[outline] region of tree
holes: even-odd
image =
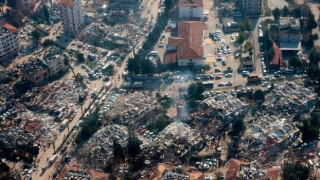
[[[130,129],[129,132],[128,147],[128,155],[131,157],[135,158],[141,151],[140,147],[141,143],[141,142],[134,134]]]
[[[302,63],[298,57],[294,56],[290,58],[289,61],[289,65],[295,68],[302,67]]]
[[[282,10],[282,16],[285,17],[289,16],[290,14],[289,8],[286,6],[284,6]]]
[[[77,56],[78,61],[82,63],[85,62],[84,54],[82,53],[78,53]]]
[[[43,43],[43,45],[42,43],[43,47],[47,47],[53,45],[55,45],[55,42],[54,41],[50,39],[46,39]]]
[[[13,9],[17,7],[18,3],[19,0],[7,0],[7,6],[13,8]]]
[[[204,64],[202,68],[204,71],[208,71],[212,68],[207,64]]]
[[[240,23],[239,26],[239,32],[244,32],[246,29],[246,25],[244,23]]]
[[[281,12],[279,8],[275,8],[272,12],[273,16],[276,21],[280,18],[281,14]]]
[[[252,23],[250,18],[246,17],[245,20],[245,29],[250,32],[252,28]]]
[[[136,59],[134,58],[129,58],[128,63],[128,71],[131,73],[139,74],[140,72],[140,67]]]
[[[304,119],[303,122],[302,133],[302,137],[303,141],[308,142],[309,142],[318,138],[319,136],[319,128],[318,126],[314,126],[311,124],[309,119]]]
[[[298,7],[293,10],[294,12],[294,16],[297,18],[301,18],[302,15],[300,7]]]
[[[306,25],[306,31],[308,32],[312,32],[312,29],[316,28],[318,25],[316,21],[315,22],[315,17],[312,13],[311,10],[308,15],[308,17]]]
[[[44,6],[44,10],[43,8],[44,14],[44,16],[46,20],[47,24],[51,25],[50,24],[49,16],[49,12],[45,4]]]
[[[31,33],[31,34],[34,38],[35,39],[37,40],[40,39],[40,35],[41,36],[38,30],[33,30]]]
[[[113,142],[113,150],[114,156],[119,158],[124,159],[125,157],[124,151],[121,145],[115,140]]]
[[[232,125],[233,129],[231,133],[235,136],[238,136],[239,135],[245,130],[245,126],[243,118],[237,118],[234,122],[233,127]]]
[[[245,36],[244,32],[240,32],[238,33],[238,37],[237,41],[240,45],[240,49],[242,50],[242,45],[245,40]]]
[[[187,90],[189,97],[194,99],[201,100],[203,97],[203,95],[202,95],[205,89],[205,88],[202,82],[195,82],[197,83],[192,83],[189,85]]]
[[[297,161],[297,162],[291,164],[287,163],[284,165],[283,170],[282,176],[283,180],[299,180],[308,179],[310,171],[310,169],[308,167],[304,166]]]
[[[154,73],[155,67],[155,65],[148,59],[143,59],[140,66],[141,68],[141,73],[144,74],[149,74]]]
[[[253,95],[253,99],[257,102],[264,102],[265,99],[263,91],[260,89],[259,89],[255,91]]]

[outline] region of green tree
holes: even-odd
[[[309,142],[318,138],[319,136],[319,127],[317,126],[312,126],[312,124],[311,124],[309,119],[304,119],[303,122],[302,133],[302,137],[303,141],[308,142]]]
[[[46,20],[47,24],[50,24],[49,16],[49,12],[46,5],[44,5],[44,10],[43,8],[44,14],[44,16]]]
[[[125,157],[124,151],[121,145],[115,140],[113,142],[113,150],[114,156],[119,158],[124,159]]]
[[[252,23],[250,18],[246,17],[245,20],[245,29],[250,32],[252,29]]]
[[[240,23],[239,26],[239,32],[244,32],[246,29],[246,25],[244,23]]]
[[[284,165],[283,170],[282,176],[283,180],[303,180],[308,179],[310,171],[310,169],[308,167],[304,166],[298,162],[290,164],[289,163]]]
[[[233,126],[233,129],[231,133],[233,134],[231,135],[237,136],[241,134],[245,129],[245,126],[243,118],[237,118],[234,122],[232,128]]]
[[[284,6],[282,10],[282,16],[285,17],[289,16],[290,14],[289,8],[286,6]]]
[[[35,38],[33,39],[39,40],[41,36],[39,31],[37,30],[33,30],[31,33],[31,35]]]
[[[281,12],[279,8],[275,8],[272,12],[273,16],[276,21],[280,18],[281,14]]]
[[[298,57],[294,56],[290,58],[289,61],[289,65],[295,68],[302,67],[302,63]]]
[[[139,74],[140,72],[140,68],[139,63],[138,63],[136,58],[129,58],[128,63],[128,71],[131,73]]]
[[[198,82],[194,83],[191,83],[188,87],[187,91],[190,98],[195,98],[193,99],[201,100],[203,97],[203,95],[202,95],[205,89],[205,88],[202,82]]]
[[[240,49],[242,50],[242,45],[245,40],[245,36],[244,32],[239,32],[238,35],[237,41],[240,45]]]
[[[302,16],[302,15],[300,7],[298,7],[293,10],[294,12],[294,16],[297,18],[301,18]]]
[[[42,43],[43,47],[47,47],[53,45],[55,45],[55,42],[54,41],[50,39],[46,39],[43,43],[43,45]]]
[[[140,147],[141,143],[141,141],[133,134],[135,133],[130,130],[129,131],[128,148],[128,155],[131,157],[135,158],[141,151]]]
[[[141,63],[141,73],[144,74],[150,74],[154,73],[155,69],[155,65],[148,59],[143,59]]]
[[[259,89],[255,91],[253,95],[253,99],[257,102],[264,102],[265,98],[263,91],[260,89]]]
[[[7,6],[13,8],[13,9],[17,8],[18,2],[18,0],[7,0]]]
[[[78,61],[82,63],[85,62],[84,54],[82,53],[78,53],[77,56]]]
[[[207,64],[204,64],[202,68],[204,71],[208,71],[212,68]]]
[[[315,17],[312,13],[311,10],[308,15],[308,17],[306,25],[306,31],[308,32],[312,32],[312,29],[316,28],[318,25],[316,21],[315,22]]]

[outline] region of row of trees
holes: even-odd
[[[164,13],[158,16],[157,22],[152,30],[147,37],[147,38],[142,47],[145,50],[149,50],[149,49],[154,47],[160,37],[162,32],[165,28],[170,17],[170,12],[174,6],[174,5],[176,2],[176,0],[165,0],[164,5],[165,3],[165,6]]]
[[[313,140],[318,139],[319,135],[320,122],[318,116],[319,114],[314,112],[312,113],[311,113],[309,118],[303,119],[302,135],[304,142],[309,142]]]

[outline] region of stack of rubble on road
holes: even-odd
[[[137,92],[126,95],[124,100],[113,106],[116,106],[105,114],[103,119],[105,119],[115,121],[120,124],[140,123],[144,123],[147,120],[151,120],[148,118],[154,118],[159,112],[161,108],[160,104],[159,104],[155,98],[149,95],[144,94],[140,92]]]
[[[123,126],[115,125],[110,125],[103,128],[94,134],[88,141],[75,155],[79,161],[83,163],[84,166],[90,167],[94,167],[97,169],[102,169],[106,160],[113,157],[113,142],[116,141],[124,148],[126,148],[129,136],[127,127]]]

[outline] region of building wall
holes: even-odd
[[[6,70],[1,70],[0,73],[0,81],[2,81],[6,79]]]
[[[23,77],[24,78],[31,82],[32,84],[33,82],[33,85],[37,86],[42,82],[46,80],[47,80],[48,76],[49,76],[48,69],[43,69],[36,73],[37,74],[31,75],[27,73],[22,69],[21,68],[20,72]]]
[[[63,62],[62,58],[58,57],[60,58],[53,59],[49,61],[46,61],[46,63],[48,66],[50,75],[53,76],[57,74],[58,72],[62,70],[62,71],[66,70],[66,67]]]
[[[288,43],[293,42],[300,42],[300,34],[280,34],[280,42]]]
[[[81,5],[81,0],[74,0],[74,6],[71,6],[61,5],[62,10],[62,14],[64,29],[65,32],[69,34],[76,35],[80,32],[84,24],[84,19],[82,10]]]
[[[204,62],[204,59],[190,59],[192,60],[186,59],[178,59],[178,66],[189,66],[189,63],[193,63],[194,66],[202,66]]]
[[[246,14],[250,15],[261,14],[262,10],[262,0],[242,0],[242,3],[243,13]]]
[[[16,33],[8,33],[4,35],[0,38],[0,61],[2,60],[6,60],[12,57],[16,54],[17,54],[18,48],[18,42],[17,38]]]
[[[167,50],[177,50],[177,47],[169,46],[168,45]]]
[[[179,7],[179,18],[199,18],[203,19],[203,7],[194,7],[196,8],[190,7]]]

